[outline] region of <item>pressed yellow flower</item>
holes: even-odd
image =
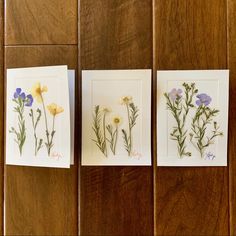
[[[65,110],[63,108],[54,103],[51,103],[51,104],[47,106],[47,108],[49,111],[51,115],[56,116],[58,114],[63,112]]]
[[[130,96],[124,96],[119,100],[121,100],[121,104],[123,105],[127,105],[131,103],[132,101],[132,97]]]
[[[113,123],[117,126],[119,126],[121,124],[122,120],[122,118],[118,116],[114,116],[113,119]]]
[[[43,86],[42,88],[40,82],[38,82],[32,87],[31,92],[32,96],[37,100],[37,102],[41,103],[43,102],[42,99],[42,94],[43,92],[47,92],[48,90],[47,86]]]

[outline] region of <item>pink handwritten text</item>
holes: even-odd
[[[52,158],[56,160],[60,160],[62,157],[62,155],[56,152],[54,152],[51,154],[51,158]]]

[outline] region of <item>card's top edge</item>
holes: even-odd
[[[180,72],[228,72],[231,70],[227,69],[202,69],[204,70],[198,69],[194,69],[190,70],[157,70],[157,72],[162,72],[160,73],[167,72],[173,73]]]
[[[42,66],[28,67],[21,67],[11,68],[7,68],[7,70],[21,70],[26,69],[24,70],[31,69],[51,69],[49,68],[54,69],[60,67],[64,67],[68,69],[68,65],[55,65],[51,66],[50,65],[46,66]]]
[[[146,71],[150,72],[153,70],[151,69],[93,69],[95,70],[91,69],[85,69],[81,71],[83,72],[81,73],[86,72],[106,72],[106,71],[110,72],[114,71],[114,72],[118,71],[120,72],[125,71],[123,72],[134,71]]]

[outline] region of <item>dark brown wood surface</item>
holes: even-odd
[[[6,234],[9,235],[76,235],[78,226],[78,201],[77,199],[78,191],[77,170],[78,172],[77,158],[75,158],[75,165],[69,169],[43,168],[30,167],[8,166],[5,167],[5,182]],[[77,69],[77,46],[28,46],[26,47],[5,47],[5,64],[6,68],[10,68],[34,66],[59,65],[66,64],[72,69]]]
[[[81,235],[153,235],[153,203],[152,180],[152,167],[81,167],[80,179],[81,185],[80,206],[80,218],[81,222],[80,227]],[[96,1],[92,0],[81,0],[81,13],[80,17],[81,25],[81,65],[83,69],[151,68],[152,49],[151,0],[141,0],[135,1],[131,0],[121,1],[100,0]]]
[[[5,0],[5,40],[7,45],[48,44],[77,44],[77,34],[78,4],[77,0]]]
[[[229,195],[230,215],[230,235],[236,235],[236,111],[236,98],[235,100],[236,94],[236,2],[233,0],[228,0],[228,35],[229,39],[228,44],[228,64],[230,71],[230,89],[229,94],[230,92],[229,109],[229,134],[228,138],[229,138],[228,142],[229,162],[229,189],[230,197]]]
[[[3,174],[5,177],[5,234],[10,235],[77,235],[90,236],[117,235],[121,236],[132,235],[213,235],[236,235],[236,151],[235,126],[236,66],[236,2],[232,0],[0,0],[0,80],[0,99],[1,103],[0,110],[0,173],[0,236],[3,228]],[[3,91],[4,87],[3,74],[3,56],[5,60],[5,68],[67,64],[70,68],[78,69],[76,92],[76,104],[75,165],[69,170],[64,169],[6,166],[3,173],[3,132],[4,128],[3,115]],[[229,167],[170,168],[156,167],[156,78],[156,69],[224,69],[230,67],[229,163]],[[81,119],[81,69],[140,69],[148,68],[153,69],[152,106],[152,151],[153,167],[80,167]],[[5,15],[3,28],[3,12],[5,8]],[[3,49],[5,39],[5,56]]]
[[[4,50],[3,46],[4,42],[4,35],[3,26],[4,14],[3,7],[4,9],[3,0],[0,0],[0,82],[0,102],[1,100],[0,109],[0,235],[4,234],[3,233],[3,209],[4,189],[4,140],[4,131],[3,133],[4,127],[4,76],[3,71],[4,71],[3,67],[4,61],[4,53],[3,55]]]
[[[221,69],[227,68],[227,23],[226,0],[188,0],[178,0],[174,1],[156,0],[155,5],[154,33],[155,37],[155,69],[212,69],[216,68]],[[170,168],[160,167],[156,168],[155,215],[155,229],[156,235],[228,235],[229,221],[228,190],[228,167]]]

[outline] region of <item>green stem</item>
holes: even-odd
[[[34,134],[35,140],[35,156],[37,156],[37,139],[36,134]]]
[[[195,89],[196,88],[192,87],[191,92],[190,98],[188,93],[187,91],[185,92],[186,96],[185,102],[186,108],[185,114],[183,116],[183,124],[185,124],[186,118],[188,114],[190,109],[190,105],[192,102],[193,97],[195,93],[194,94]]]
[[[19,148],[20,156],[22,156],[22,150],[23,146],[19,145]]]
[[[44,113],[45,123],[46,129],[48,132],[48,125],[47,118],[45,105],[44,100],[42,95],[41,93],[41,98],[43,106]]]
[[[34,133],[35,145],[35,157],[37,154],[37,142],[36,129],[34,121],[34,115],[33,110],[31,110],[32,124]]]
[[[203,157],[205,148],[208,146],[214,135],[209,139],[207,143],[204,142],[205,134],[205,130],[208,123],[212,115],[210,114],[212,113],[207,114],[206,111],[206,106],[200,105],[202,106],[199,106],[193,119],[192,128],[196,138],[197,138],[197,149],[199,152],[202,159]],[[200,118],[202,118],[202,122],[200,124]]]
[[[198,149],[198,148],[194,142],[193,141],[191,137],[190,140],[190,141],[195,148],[197,151]]]
[[[51,149],[53,145],[53,138],[55,133],[54,129],[55,125],[55,115],[53,115],[53,124],[52,129],[50,142],[49,149],[49,154],[50,156]]]
[[[55,121],[55,115],[53,115],[53,123],[52,130],[54,133]],[[53,137],[52,136],[52,138],[53,138]],[[52,139],[51,140],[52,142]]]
[[[177,123],[177,126],[179,134],[178,146],[179,148],[178,147],[180,157],[182,157],[184,153],[184,149],[185,148],[181,147],[181,143],[183,139],[182,135],[182,131],[181,127],[180,120],[175,109],[174,110],[174,117]]]
[[[201,148],[200,151],[201,158],[203,158],[204,150],[204,148]]]
[[[116,128],[115,133],[116,133],[114,142],[114,146],[113,150],[114,156],[116,153],[116,148],[118,136],[118,128],[116,125]]]
[[[106,111],[103,116],[103,128],[104,142],[104,154],[107,158],[107,153],[106,138]]]
[[[203,157],[204,151],[204,147],[203,140],[204,142],[205,133],[204,129],[206,128],[206,125],[210,117],[210,114],[209,117],[205,114],[205,116],[206,120],[203,120],[203,122],[202,127],[199,127],[200,131],[199,147],[199,149],[201,157]],[[205,112],[205,107],[202,107],[203,113]]]
[[[50,149],[49,144],[50,146],[49,135],[48,124],[47,119],[46,110],[43,96],[41,95],[43,94],[40,95],[41,97],[43,107],[44,115],[46,130],[47,145],[46,147],[47,147],[48,156],[50,156]]]
[[[177,111],[180,110],[179,103],[180,102],[176,102],[172,104],[171,100],[170,100],[169,96],[166,96],[167,100],[167,103],[172,112],[172,114],[177,124],[177,126],[178,136],[176,136],[177,142],[177,146],[179,157],[182,158],[184,154],[185,155],[188,155],[188,153],[185,153],[185,148],[184,143],[182,143],[186,136],[187,135],[182,135],[184,134],[183,130],[185,122],[184,121],[186,117],[184,118],[183,116],[183,122],[181,125],[181,121],[179,115]],[[188,111],[186,111],[186,115],[187,115]]]
[[[128,117],[129,132],[129,139],[128,137],[129,142],[128,147],[129,145],[128,152],[128,156],[132,155],[131,154],[132,146],[132,135],[131,130],[130,117],[130,113],[128,104],[126,104],[127,111]]]
[[[19,141],[20,141],[19,148],[20,156],[22,156],[23,146],[25,141],[24,140],[25,134],[24,121],[25,123],[23,115],[24,111],[24,103],[22,102],[19,109],[19,119],[20,131],[19,129],[20,133],[20,137],[21,137]]]
[[[13,99],[13,101],[17,104],[14,108],[14,112],[16,112],[18,121],[17,124],[17,128],[12,127],[10,131],[9,132],[14,134],[16,136],[15,138],[15,142],[17,143],[20,155],[21,156],[22,156],[23,148],[26,138],[25,117],[24,119],[24,99],[23,101],[20,97],[17,99]]]

